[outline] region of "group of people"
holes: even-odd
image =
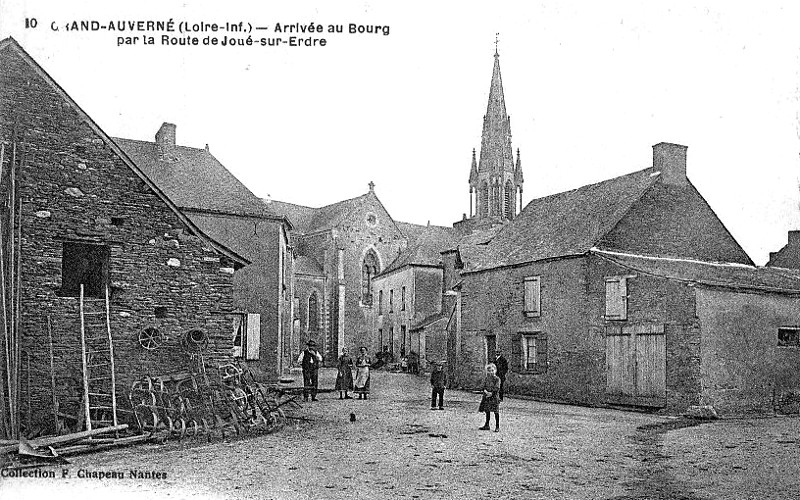
[[[340,399],[352,399],[348,392],[356,393],[359,399],[366,399],[369,393],[371,360],[368,356],[366,347],[361,347],[358,356],[355,361],[350,357],[347,349],[343,348],[338,361],[338,370],[335,388],[340,394]],[[318,381],[318,373],[323,361],[322,355],[316,348],[315,340],[309,340],[305,350],[301,352],[297,360],[302,369],[303,377],[303,401],[308,401],[310,395],[311,401],[317,401]],[[355,378],[352,370],[355,366]]]
[[[350,356],[346,348],[342,348],[342,353],[338,360],[338,370],[335,388],[339,393],[339,399],[354,399],[347,393],[352,392],[358,395],[358,399],[366,399],[369,393],[371,360],[365,347],[361,347],[355,362]],[[493,413],[495,422],[495,432],[499,432],[499,404],[503,400],[506,375],[508,371],[508,362],[498,349],[494,357],[494,362],[488,363],[482,389],[482,397],[478,411],[485,414],[485,423],[479,430],[490,430],[490,420]],[[317,401],[318,372],[323,360],[322,355],[317,351],[315,341],[309,340],[306,348],[297,359],[303,370],[303,396],[306,402],[311,396],[311,401]],[[444,392],[448,382],[442,363],[433,362],[430,380],[431,388],[431,410],[444,410]],[[355,378],[352,372],[355,367]]]

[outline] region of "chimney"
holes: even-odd
[[[788,242],[790,246],[800,246],[800,230],[790,230],[788,233]]]
[[[156,134],[155,138],[159,151],[162,155],[167,153],[171,153],[175,148],[176,144],[176,125],[170,123],[164,122]]]
[[[683,186],[687,184],[688,180],[686,174],[686,158],[687,146],[676,144],[662,142],[653,146],[653,169],[661,172],[661,179],[664,184]]]

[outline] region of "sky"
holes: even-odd
[[[523,202],[651,166],[653,144],[664,141],[688,145],[688,177],[758,265],[785,244],[788,230],[800,228],[800,32],[795,25],[800,9],[794,2],[697,2],[679,6],[672,2],[613,2],[315,1],[285,2],[140,1],[124,3],[0,0],[0,39],[12,35],[110,136],[151,141],[162,122],[176,123],[178,144],[205,147],[251,190],[262,197],[317,207],[364,194],[373,180],[378,197],[396,220],[449,226],[469,210],[468,179],[472,148],[480,148],[481,121],[486,110],[496,39],[514,150],[520,148],[525,179]],[[242,36],[237,33],[199,32],[200,46],[161,45],[162,32],[66,31],[71,21],[170,21],[178,23],[244,23],[269,29],[250,32],[255,39],[290,36],[276,31],[276,24],[323,25],[324,47],[202,45],[204,37]],[[371,33],[348,33],[350,25],[389,27]],[[120,34],[141,38],[133,45],[117,45]],[[344,33],[327,33],[328,25],[343,25]],[[156,44],[142,45],[144,34],[155,36]]]

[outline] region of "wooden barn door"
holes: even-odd
[[[663,406],[665,402],[666,376],[665,338],[663,325],[635,325],[622,327],[609,327],[607,331],[606,346],[607,400],[614,403],[651,406]]]

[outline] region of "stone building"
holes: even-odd
[[[509,391],[533,395],[542,399],[584,404],[623,404],[679,411],[693,404],[713,404],[728,412],[772,411],[778,408],[777,399],[791,401],[799,386],[794,371],[800,352],[787,346],[795,341],[799,283],[793,274],[756,268],[686,176],[686,147],[662,142],[653,147],[653,168],[531,201],[515,220],[504,226],[482,249],[474,248],[471,259],[454,251],[444,265],[461,269],[457,307],[461,322],[448,333],[448,359],[461,386],[474,386],[481,380],[484,365],[498,347],[510,356]],[[758,360],[751,358],[745,346],[758,344]]]
[[[152,376],[188,370],[187,341],[202,344],[206,364],[211,367],[231,360],[234,270],[248,263],[244,257],[209,237],[184,213],[12,38],[0,41],[0,137],[4,152],[2,164],[2,250],[3,314],[7,329],[15,328],[20,344],[19,400],[26,403],[16,409],[25,427],[54,431],[54,400],[62,414],[78,416],[83,392],[80,291],[83,284],[87,304],[105,304],[106,290],[110,291],[108,323],[113,338],[118,408],[131,410],[126,397],[132,381],[145,375]],[[0,366],[6,367],[8,349],[0,348]],[[50,352],[53,358],[55,391],[51,389]],[[131,413],[119,412],[120,420],[129,422]],[[18,329],[11,308],[19,307]]]
[[[441,314],[442,310],[442,283],[443,275],[441,251],[453,244],[453,228],[434,226],[417,226],[405,223],[400,223],[410,240],[406,249],[375,278],[372,314],[375,329],[368,348],[373,352],[387,348],[395,360],[404,357],[412,351],[426,358],[426,337],[413,328],[419,322]]]
[[[231,332],[236,357],[244,361],[255,375],[264,380],[275,379],[289,366],[293,309],[292,251],[289,236],[292,226],[285,216],[276,214],[229,172],[211,153],[208,148],[192,148],[176,144],[176,125],[164,122],[156,133],[154,142],[115,138],[117,143],[145,174],[175,202],[194,224],[210,236],[248,259],[252,263],[234,275],[234,288],[236,311]]]
[[[788,232],[788,241],[786,245],[777,252],[770,252],[769,259],[767,266],[800,269],[800,230],[793,230]]]
[[[376,307],[373,280],[407,245],[407,238],[376,196],[372,182],[368,193],[318,209],[274,200],[267,201],[267,205],[273,213],[286,216],[293,224],[292,234],[297,261],[303,266],[296,276],[296,293],[293,299],[297,305],[294,326],[298,329],[292,349],[294,358],[305,343],[306,339],[313,338],[323,347],[327,364],[334,363],[342,346],[351,350],[372,345],[371,332],[376,331],[372,311]]]

